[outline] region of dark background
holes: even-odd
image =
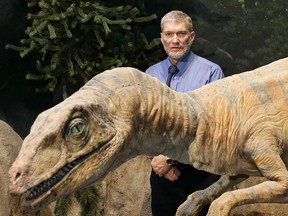
[[[283,58],[288,56],[288,42],[287,38],[288,32],[288,4],[286,0],[270,1],[250,1],[245,4],[245,10],[238,5],[234,3],[236,1],[194,0],[177,1],[169,0],[165,1],[161,0],[145,0],[145,5],[147,14],[156,14],[158,19],[143,28],[143,31],[149,40],[159,36],[160,32],[160,20],[163,15],[169,11],[177,9],[182,10],[192,16],[196,34],[196,40],[193,46],[193,51],[200,55],[209,59],[219,64],[222,68],[226,76],[253,69],[278,59]],[[12,125],[17,132],[23,137],[27,134],[30,126],[38,113],[52,106],[53,106],[53,93],[49,93],[41,94],[35,93],[35,87],[40,84],[33,81],[27,81],[25,78],[26,74],[36,71],[35,66],[35,58],[32,54],[24,58],[19,57],[19,53],[5,49],[5,44],[19,44],[20,39],[27,37],[24,32],[29,22],[25,19],[28,11],[27,2],[20,0],[0,0],[0,112],[0,118]]]

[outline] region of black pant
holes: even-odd
[[[150,179],[152,202],[152,212],[153,216],[175,216],[178,207],[186,200],[187,196],[196,191],[206,188],[219,179],[219,177],[206,172],[197,170],[193,167],[189,165],[180,164],[181,168],[181,174],[178,180],[174,181],[173,182],[163,177],[160,177],[152,171],[151,174]],[[200,215],[206,215],[208,210],[209,205],[202,210]]]

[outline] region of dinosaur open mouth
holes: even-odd
[[[91,152],[87,154],[80,157],[68,164],[47,180],[30,189],[29,190],[30,194],[26,197],[26,200],[29,201],[36,198],[40,197],[40,196],[48,191],[55,185],[63,179],[75,166],[81,163],[89,157],[100,150],[103,146],[109,142],[110,140],[107,142],[101,143],[98,147]]]

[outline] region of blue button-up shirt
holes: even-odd
[[[208,60],[197,55],[191,52],[176,65],[179,71],[174,74],[170,84],[170,88],[179,92],[186,92],[194,90],[211,82],[220,79],[224,77],[224,75],[220,66]],[[146,71],[147,74],[149,74],[165,84],[168,76],[168,69],[171,64],[168,56],[167,59],[160,62],[149,67]]]

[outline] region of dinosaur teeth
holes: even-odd
[[[37,198],[43,194],[48,191],[55,185],[65,177],[78,163],[74,161],[70,163],[69,163],[49,179],[41,183],[30,190],[30,193],[26,198],[27,201]]]
[[[52,183],[52,180],[50,178],[46,183],[46,184],[48,188],[51,187]]]
[[[48,180],[44,182],[41,183],[37,186],[32,189],[31,189],[30,193],[26,198],[27,201],[31,200],[35,198],[37,198],[46,192],[56,184],[64,178],[66,174],[71,170],[68,169],[61,169],[60,171],[53,176]]]
[[[70,169],[70,170],[74,168],[76,165],[75,163],[70,163],[66,165],[66,168]]]
[[[60,170],[59,174],[59,178],[60,177],[64,176],[68,173],[63,170]]]
[[[64,167],[63,170],[68,173],[71,169],[67,167]]]

